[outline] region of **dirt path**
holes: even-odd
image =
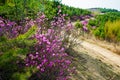
[[[74,47],[73,50],[71,49],[67,52],[71,52],[69,53],[73,58],[73,64],[76,68],[77,74],[72,76],[71,80],[120,80],[120,56],[102,47],[101,47],[98,45],[79,38],[75,39],[73,38],[75,37],[70,36],[70,40],[74,40],[74,42],[78,43],[76,44],[81,44],[79,45]]]
[[[88,54],[94,57],[98,58],[104,62],[110,64],[115,67],[116,70],[119,71],[120,71],[120,56],[112,52],[97,45],[84,41],[82,41],[81,44],[84,49],[87,49],[85,50],[89,53]]]

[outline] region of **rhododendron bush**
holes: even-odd
[[[19,34],[23,34],[28,31],[29,28],[34,25],[33,20],[26,19],[22,21],[21,21],[18,23],[14,22],[16,21],[12,21],[2,18],[1,16],[0,19],[0,36],[5,36],[9,38],[14,38],[18,36]]]
[[[55,36],[54,31],[55,30],[48,29],[48,32],[45,34],[37,34],[35,35],[35,39],[37,39],[37,42],[34,47],[34,51],[30,51],[32,52],[28,54],[26,60],[26,66],[34,66],[39,70],[39,74],[37,75],[42,74],[45,74],[45,76],[42,76],[40,75],[39,78],[42,79],[45,77],[47,77],[51,80],[57,80],[55,79],[62,80],[66,79],[68,75],[70,70],[69,69],[70,63],[72,62],[68,59],[68,55],[65,53],[65,49],[62,46],[62,41],[58,38],[60,37]],[[54,79],[51,79],[52,78]]]
[[[56,17],[54,17],[54,19],[51,23],[51,27],[48,29],[45,28],[47,27],[40,25],[43,24],[45,19],[45,15],[43,13],[41,17],[37,18],[36,23],[39,27],[37,28],[39,28],[35,35],[32,37],[36,39],[36,44],[34,45],[34,49],[28,54],[27,55],[26,60],[25,58],[26,64],[26,66],[31,67],[36,67],[38,69],[37,78],[39,78],[41,80],[45,79],[45,80],[49,79],[50,80],[67,80],[69,77],[70,73],[74,71],[73,69],[70,69],[70,65],[71,63],[70,58],[66,52],[65,54],[65,46],[62,41],[64,40],[62,33],[62,32],[66,31],[71,32],[69,31],[73,28],[71,23],[67,24],[66,25],[65,17],[64,19],[65,15],[60,15],[60,9],[58,12],[58,16]]]
[[[17,57],[20,57],[21,59],[20,60],[18,59],[16,64],[20,65],[19,64],[21,60],[23,61],[22,66],[26,67],[30,73],[30,74],[32,74],[27,77],[31,80],[35,79],[40,80],[66,80],[70,78],[71,73],[73,73],[75,68],[72,68],[71,66],[72,60],[71,62],[71,57],[65,52],[69,43],[69,36],[71,33],[73,29],[73,26],[69,20],[68,22],[65,18],[66,14],[61,14],[60,6],[58,7],[59,9],[57,14],[58,15],[54,17],[52,21],[49,21],[45,16],[43,13],[38,13],[37,17],[34,20],[32,19],[27,18],[18,22],[13,21],[0,17],[0,36],[2,37],[5,36],[7,40],[6,41],[3,45],[3,43],[0,43],[1,47],[0,48],[0,55],[2,52],[2,56],[4,57],[6,53],[10,55],[11,53],[5,51],[12,49],[14,50],[14,48],[16,52],[13,52],[11,56],[13,56],[14,53],[17,59]],[[25,51],[23,50],[27,49],[26,53],[22,52],[25,54],[18,54],[17,52],[22,53],[18,51]],[[0,63],[4,63],[2,61],[2,57],[0,58],[1,62]],[[4,69],[1,67],[0,65],[0,69]],[[7,78],[2,78],[5,79],[9,79]],[[1,41],[2,39],[0,37],[0,39]],[[30,68],[31,70],[30,72],[29,70]],[[34,76],[32,75],[37,74]],[[9,46],[6,45],[10,44],[9,45]],[[34,31],[34,35],[33,33]],[[4,48],[5,46],[5,50]],[[7,49],[8,48],[10,49]]]

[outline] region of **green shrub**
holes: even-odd
[[[38,12],[39,10],[40,12],[41,8],[42,5],[39,0],[5,0],[4,4],[0,5],[0,15],[1,15],[10,19],[11,20],[20,20],[25,18],[26,17],[34,18],[35,16]]]
[[[62,12],[60,13],[68,14],[69,17],[71,17],[75,15],[78,16],[82,15],[91,14],[91,12],[86,10],[72,7],[62,4],[61,5],[61,0],[4,0],[0,1],[0,15],[1,15],[10,19],[11,20],[20,20],[26,18],[24,17],[35,18],[37,13],[40,12],[44,12],[48,19],[53,19],[54,16],[59,14],[57,14],[58,10],[58,5],[60,5],[62,10]]]
[[[99,28],[98,28],[94,31],[94,35],[98,37],[100,34]]]
[[[94,35],[100,38],[104,39],[105,37],[104,28],[103,27],[99,27],[95,30],[94,31]]]
[[[79,22],[81,21],[77,21],[75,24],[75,27],[78,28],[82,28],[83,25]]]
[[[93,26],[97,25],[96,24],[96,20],[89,20],[88,25]]]
[[[29,69],[28,71],[25,67],[24,61],[25,55],[29,52],[31,47],[33,47],[34,43],[36,43],[36,41],[32,39],[32,40],[30,39],[31,35],[33,35],[36,31],[37,27],[34,26],[32,27],[24,34],[19,35],[17,38],[10,39],[3,37],[5,36],[1,37],[0,38],[1,42],[0,40],[0,78],[3,80],[27,80],[27,79],[30,75]]]
[[[110,41],[113,40],[113,41],[116,41],[120,39],[118,37],[115,38],[115,36],[118,36],[119,34],[118,34],[119,32],[115,30],[113,30],[113,32],[110,32],[111,30],[109,30],[109,32],[107,33],[104,32],[107,31],[109,25],[111,25],[112,24],[112,22],[115,22],[116,20],[120,20],[120,12],[109,12],[109,13],[106,13],[102,15],[98,15],[96,16],[95,22],[91,21],[89,22],[89,25],[95,25],[96,27],[95,31],[94,31],[94,35],[100,38],[106,39],[107,38],[108,40],[110,40]],[[113,34],[113,33],[116,33],[116,34]],[[114,25],[112,25],[113,27]],[[111,35],[111,37],[109,35]],[[113,40],[114,38],[115,40]],[[105,26],[106,26],[106,29]],[[118,33],[115,32],[118,32]],[[111,28],[110,29],[111,29]],[[119,30],[119,29],[118,29]]]

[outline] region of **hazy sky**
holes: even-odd
[[[92,8],[96,7],[109,8],[116,9],[120,11],[120,0],[62,0],[62,3],[67,5],[77,7],[86,9],[87,8]]]

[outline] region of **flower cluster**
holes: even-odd
[[[88,21],[83,21],[81,22],[85,27],[88,23]]]
[[[81,22],[83,26],[83,31],[86,31],[84,32],[88,31],[87,25],[88,23],[88,21],[84,20],[86,21],[83,21]]]
[[[58,6],[58,11],[57,16],[53,18],[53,21],[51,21],[51,25],[52,27],[63,28],[66,26],[66,22],[65,17],[68,15],[66,14],[61,14],[62,10],[61,12],[61,6]]]
[[[39,13],[38,12],[37,17],[34,22],[35,22],[38,27],[41,27],[43,24],[45,20],[45,15],[42,13],[43,14]]]
[[[44,21],[47,19],[43,13],[38,13],[37,17],[33,20],[34,19],[25,18],[24,20],[17,22],[11,21],[7,19],[0,17],[0,36],[5,36],[9,38],[16,38],[19,34],[23,34],[28,31],[30,27],[34,25],[38,27],[36,31],[38,31],[33,35],[32,39],[36,40],[36,42],[33,47],[30,47],[31,50],[30,51],[26,56],[25,60],[26,66],[31,67],[35,67],[38,71],[39,72],[38,76],[40,80],[44,80],[45,77],[48,77],[48,79],[53,80],[66,80],[69,78],[69,74],[75,70],[70,69],[70,65],[71,63],[70,58],[65,51],[65,47],[63,42],[64,38],[64,35],[68,33],[73,29],[73,26],[70,21],[66,21],[65,18],[66,15],[65,14],[61,14],[60,6],[57,8],[59,9],[58,12],[57,17],[54,17],[54,20],[50,22],[52,24],[47,24],[47,25],[51,26],[48,28],[47,29],[45,24],[48,22],[46,22]],[[64,32],[65,34],[61,34]]]
[[[9,19],[5,19],[1,17],[0,18],[0,36],[4,36],[2,35],[9,37],[7,38],[12,38],[16,37],[20,34],[22,34],[26,32],[27,32],[27,31],[30,27],[34,25],[33,20],[25,20],[24,22],[24,20],[19,23],[19,24],[13,21],[7,20]]]
[[[65,21],[67,20],[64,18],[68,15],[66,14],[61,14],[61,9],[60,8],[62,7],[58,6],[58,14],[57,12],[58,15],[52,19],[54,20],[52,21],[51,22],[51,29],[54,29],[56,31],[56,35],[62,38],[63,41],[67,39],[66,38],[68,39],[68,37],[72,31],[74,27],[73,26],[70,20]]]
[[[63,46],[66,44],[63,44],[63,38],[61,38],[62,32],[69,32],[72,28],[73,30],[73,27],[70,21],[66,22],[64,13],[62,16],[61,11],[62,10],[58,10],[58,16],[53,18],[55,19],[52,21],[51,22],[51,27],[48,29],[47,30],[46,26],[43,26],[45,21],[45,16],[43,13],[41,17],[40,14],[35,21],[34,21],[36,25],[37,25],[39,29],[38,30],[34,36],[34,37],[37,41],[30,53],[29,52],[25,60],[26,64],[26,66],[31,67],[36,67],[39,71],[39,79],[43,80],[44,78],[45,77],[47,76],[50,80],[67,80],[69,78],[69,74],[75,70],[70,69],[70,66],[71,62],[69,58],[70,58],[67,54],[66,52],[65,54],[65,48]],[[43,29],[45,29],[46,27],[46,30]],[[45,75],[45,76],[41,76],[44,75]]]
[[[43,74],[48,73],[45,75],[49,77],[49,78],[53,77],[54,74],[55,79],[52,80],[66,80],[69,73],[67,72],[71,70],[69,70],[69,64],[70,66],[71,62],[68,58],[68,56],[65,52],[65,50],[62,46],[62,41],[58,38],[60,37],[54,36],[57,34],[53,34],[56,32],[52,29],[48,29],[47,33],[45,34],[37,34],[36,33],[35,38],[37,41],[36,45],[34,47],[34,52],[29,53],[27,56],[26,61],[25,59],[26,63],[26,66],[34,66],[38,69],[41,74]]]
[[[66,25],[65,29],[67,32],[72,30],[74,27],[71,22],[72,21],[68,21],[67,25]]]
[[[30,27],[35,25],[35,24],[34,20],[27,18],[25,20],[21,21],[22,23],[23,29],[22,27],[21,33],[23,33],[27,32]],[[24,22],[23,23],[23,21],[24,21]]]

